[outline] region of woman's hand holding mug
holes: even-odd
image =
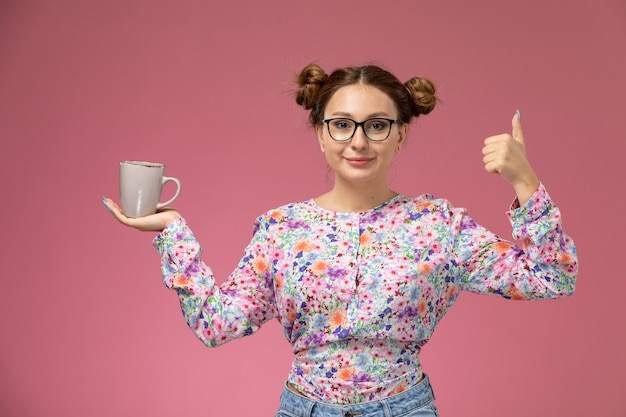
[[[104,196],[103,203],[120,223],[143,231],[162,231],[167,225],[181,217],[177,211],[165,207],[176,199],[180,193],[181,185],[179,179],[164,176],[165,167],[163,164],[137,161],[121,161],[120,166],[120,205]],[[174,196],[166,202],[160,203],[162,187],[166,182],[174,182],[177,187]]]

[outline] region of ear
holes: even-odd
[[[323,153],[325,150],[325,144],[323,134],[323,124],[320,124],[315,127],[316,134],[318,138],[318,142],[321,150]]]
[[[402,123],[399,127],[398,132],[399,130],[399,138],[396,144],[396,148],[395,152],[398,153],[400,152],[405,142],[407,135],[408,135],[409,125],[408,123]]]

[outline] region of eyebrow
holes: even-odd
[[[365,120],[372,119],[370,118],[383,117],[390,118],[390,115],[385,112],[377,112],[367,115],[365,119]],[[344,117],[348,118],[352,118],[354,117],[351,113],[347,112],[335,112],[331,114],[331,117],[336,116]]]

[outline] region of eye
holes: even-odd
[[[345,119],[336,119],[331,122],[332,126],[333,129],[338,130],[351,130],[353,127],[353,123],[351,120]]]
[[[366,126],[368,130],[373,131],[385,131],[388,129],[390,122],[384,119],[372,119],[367,122]]]

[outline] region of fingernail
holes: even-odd
[[[521,120],[521,114],[519,109],[518,108],[517,113],[518,120]]]
[[[113,210],[108,205],[106,199],[106,197],[102,197],[104,198],[102,199],[103,203],[108,210],[112,213],[113,213]]]

